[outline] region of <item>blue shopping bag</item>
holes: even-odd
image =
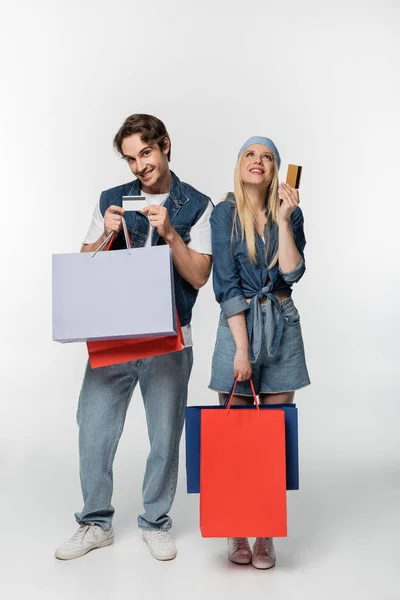
[[[218,409],[225,410],[230,396],[233,390],[233,387],[224,406],[195,406],[186,408],[185,427],[186,457],[186,471],[187,493],[200,493],[200,467],[201,411],[209,409]],[[269,405],[260,405],[260,410],[283,409],[285,418],[286,452],[286,486],[287,490],[299,490],[299,484],[298,433],[298,416],[296,404],[271,404]],[[244,409],[249,410],[250,406],[238,406],[232,405],[230,410],[239,410]]]

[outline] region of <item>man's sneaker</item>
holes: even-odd
[[[142,530],[143,538],[147,545],[152,556],[158,560],[164,561],[173,559],[176,557],[177,551],[175,543],[167,530]]]
[[[97,525],[81,525],[74,535],[68,540],[59,546],[55,552],[56,559],[64,560],[68,560],[77,558],[82,556],[94,549],[111,545],[114,541],[113,529],[106,531]]]
[[[275,565],[276,559],[273,542],[272,538],[257,538],[254,544],[253,549],[252,564],[255,568],[260,569],[269,569]]]
[[[247,538],[228,538],[228,558],[233,562],[239,564],[250,564],[252,560],[252,555],[248,540]]]

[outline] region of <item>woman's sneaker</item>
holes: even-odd
[[[82,556],[94,549],[104,547],[110,545],[114,542],[114,536],[112,528],[106,531],[97,525],[81,525],[73,536],[68,540],[59,546],[55,552],[56,559],[64,560],[68,560],[77,558]]]
[[[228,558],[233,562],[239,564],[250,564],[252,560],[252,553],[247,538],[228,538]]]
[[[275,565],[276,559],[273,542],[272,538],[257,538],[254,544],[253,549],[253,553],[251,562],[254,567],[258,569],[269,569]]]

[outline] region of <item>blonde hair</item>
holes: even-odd
[[[235,168],[234,175],[234,184],[235,210],[233,223],[232,236],[237,228],[237,221],[239,220],[241,227],[242,242],[245,238],[249,256],[251,262],[256,262],[256,256],[255,235],[256,229],[256,214],[246,192],[240,176],[240,167],[243,154],[239,160]],[[266,196],[266,203],[268,203],[267,226],[273,222],[278,223],[278,216],[280,204],[278,193],[278,188],[279,184],[278,177],[278,165],[274,156],[274,169],[273,178],[269,186]],[[272,268],[278,261],[279,253],[278,250],[267,268]],[[266,252],[267,258],[269,248],[267,248]]]

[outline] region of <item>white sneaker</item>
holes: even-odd
[[[247,538],[228,538],[228,558],[233,562],[239,564],[250,564],[252,560],[252,553],[250,548],[249,543]]]
[[[275,565],[276,559],[273,542],[272,538],[257,538],[254,544],[253,549],[252,564],[255,568],[260,569],[267,569],[271,568]]]
[[[68,540],[59,546],[55,552],[56,559],[64,560],[68,560],[77,558],[82,556],[94,549],[104,547],[110,545],[114,542],[114,536],[112,528],[107,531],[103,530],[99,525],[81,525],[73,536]]]
[[[146,530],[142,530],[143,539],[147,544],[150,552],[153,557],[161,561],[174,559],[176,557],[177,551],[175,543],[167,530]]]

